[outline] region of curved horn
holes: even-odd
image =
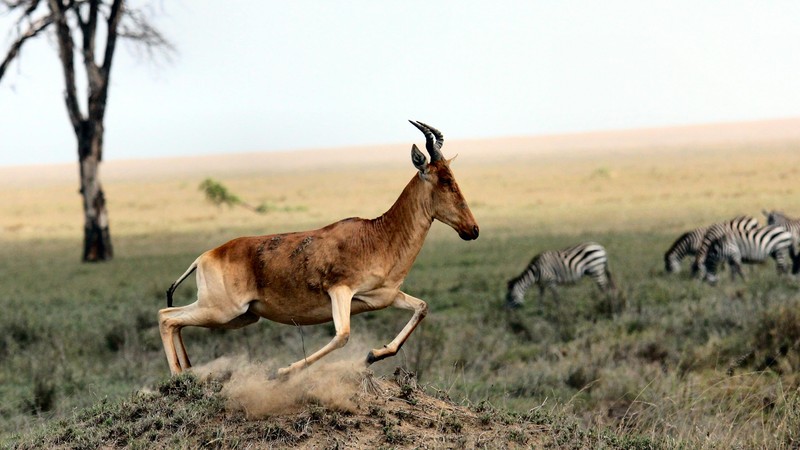
[[[443,134],[440,131],[421,122],[409,120],[409,122],[421,131],[426,136],[426,148],[431,157],[431,163],[444,159],[444,157],[440,150],[443,144],[444,140]]]

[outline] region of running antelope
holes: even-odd
[[[177,374],[191,367],[180,330],[187,326],[234,329],[249,325],[263,318],[289,325],[308,325],[334,321],[335,335],[329,343],[311,355],[277,371],[279,376],[286,376],[315,362],[332,351],[345,345],[350,336],[350,316],[391,306],[414,311],[411,319],[390,343],[368,353],[366,365],[397,354],[400,348],[427,313],[427,303],[399,290],[421,248],[434,219],[449,225],[466,241],[478,238],[479,228],[449,167],[451,160],[446,160],[440,150],[444,141],[442,133],[421,122],[409,121],[425,135],[430,164],[415,144],[411,149],[412,162],[418,171],[389,210],[377,219],[348,218],[317,230],[273,235],[236,238],[199,256],[167,291],[167,307],[158,312],[160,333],[171,373]],[[181,282],[196,270],[197,300],[188,306],[172,307],[172,294]]]

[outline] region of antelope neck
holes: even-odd
[[[412,256],[412,261],[417,255],[432,224],[433,218],[433,202],[430,190],[426,187],[425,182],[415,175],[388,211],[381,216],[373,220],[374,230],[378,236],[377,242],[382,242],[390,249],[397,252],[401,256]]]

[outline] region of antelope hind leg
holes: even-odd
[[[181,307],[171,307],[160,310],[158,314],[159,320],[159,328],[165,352],[171,372],[174,375],[190,368],[190,363],[181,334],[181,328],[188,326],[200,326],[210,328],[237,328],[259,320],[255,315],[247,314],[247,304],[239,311],[228,308],[225,312],[219,308],[209,307],[201,307],[197,301],[189,305]],[[179,345],[176,347],[176,339]]]
[[[178,358],[175,346],[174,337],[174,330],[170,327],[165,327],[161,317],[161,312],[159,312],[159,326],[162,343],[165,353],[170,371],[172,375],[179,374],[182,370]]]

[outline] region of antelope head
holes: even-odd
[[[421,122],[415,121],[409,122],[420,130],[426,136],[426,148],[430,158],[430,163],[416,145],[412,145],[412,162],[419,172],[419,176],[429,187],[432,193],[432,212],[433,218],[446,224],[455,230],[463,240],[477,240],[479,233],[479,228],[462,194],[449,165],[452,160],[446,160],[441,151],[444,139],[441,132]]]

